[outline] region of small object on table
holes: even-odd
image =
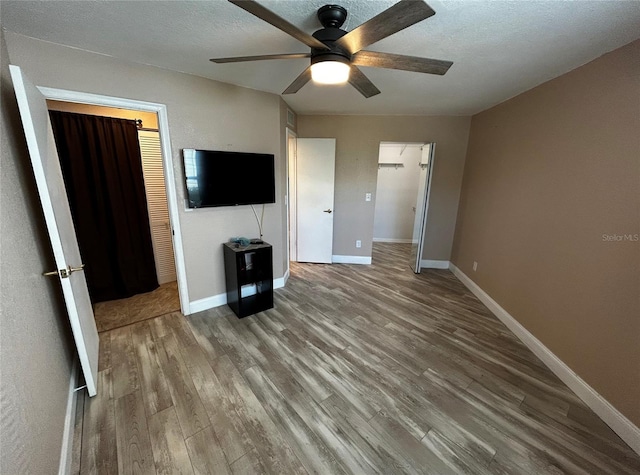
[[[234,237],[230,238],[229,242],[238,244],[241,246],[245,247],[251,244],[251,242],[248,238],[244,237]]]

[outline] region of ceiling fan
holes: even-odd
[[[262,60],[310,58],[310,64],[287,88],[282,94],[293,94],[300,90],[309,80],[325,84],[336,84],[348,82],[366,98],[379,94],[380,90],[365,76],[358,66],[386,68],[441,75],[445,74],[453,63],[448,61],[363,50],[363,48],[434,15],[435,11],[422,0],[402,0],[356,28],[348,32],[340,28],[346,19],[348,10],[338,5],[325,5],[317,11],[318,18],[323,28],[310,35],[285,20],[253,0],[228,0],[232,3],[295,38],[311,48],[310,53],[280,54],[210,59],[216,63],[229,63]]]

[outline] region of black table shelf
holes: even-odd
[[[227,303],[238,317],[242,318],[273,307],[273,279],[272,246],[266,243],[243,246],[233,243],[223,243],[227,297]]]

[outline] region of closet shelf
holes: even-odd
[[[405,167],[403,163],[378,163],[378,168],[394,168],[396,169]]]

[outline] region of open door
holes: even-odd
[[[322,263],[332,263],[334,187],[335,181],[335,158],[336,140],[324,138],[297,138],[296,170],[297,182],[296,186],[297,232],[297,261],[301,262]]]
[[[73,335],[89,396],[95,396],[97,392],[97,383],[99,338],[95,322],[79,249],[49,117],[45,97],[27,80],[19,67],[10,64],[10,70],[22,121],[40,200],[53,252],[57,270],[48,274],[60,280]]]
[[[418,165],[420,169],[419,185],[415,209],[414,229],[412,238],[411,259],[410,266],[414,273],[420,273],[421,269],[421,262],[423,251],[428,210],[435,147],[435,143],[430,143],[423,146],[421,155],[421,159]]]

